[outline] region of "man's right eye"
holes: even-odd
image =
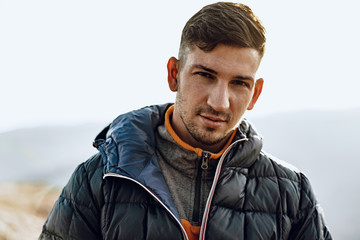
[[[206,72],[196,72],[195,74],[199,75],[203,77],[213,79],[213,76],[210,74]]]

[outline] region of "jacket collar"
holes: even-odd
[[[256,161],[262,149],[263,143],[263,139],[258,133],[251,123],[247,119],[243,119],[238,127],[238,133],[235,137],[234,142],[238,142],[233,145],[231,150],[227,156],[224,162],[225,167],[235,167],[248,168],[252,166]],[[241,139],[245,140],[247,141],[236,141]]]
[[[155,133],[156,129],[159,125],[164,124],[166,111],[170,108],[172,104],[150,106],[123,114],[118,117],[108,126],[101,132],[97,136],[93,144],[103,154],[104,164],[104,173],[115,173],[124,175],[135,179],[143,183],[146,182],[148,172],[147,167],[152,171],[156,170],[161,175],[156,157],[155,142]],[[234,140],[238,139],[247,138],[247,141],[238,144],[233,147],[229,157],[227,157],[226,165],[234,166],[249,167],[254,163],[262,148],[262,138],[251,124],[244,118],[238,127],[238,130]]]
[[[93,144],[101,152],[104,165],[104,174],[116,174],[136,180],[148,188],[153,192],[169,207],[176,212],[175,208],[172,203],[171,197],[160,169],[156,156],[156,144],[155,135],[156,129],[159,125],[164,124],[164,117],[167,110],[172,104],[151,106],[123,114],[118,117],[97,136]],[[262,139],[251,125],[244,119],[239,126],[235,139],[247,138],[248,141],[236,144],[229,153],[224,163],[226,166],[249,167],[254,163],[261,150],[262,144]]]

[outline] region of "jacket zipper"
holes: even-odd
[[[209,216],[211,202],[213,197],[216,185],[218,181],[219,176],[221,171],[223,162],[225,158],[225,157],[233,146],[237,143],[248,140],[248,138],[244,137],[246,138],[240,139],[234,142],[225,150],[220,159],[217,165],[216,171],[215,173],[213,182],[211,188],[206,204],[205,208],[201,225],[200,235],[199,236],[199,240],[204,240],[205,238],[206,227],[208,219],[208,214]]]
[[[132,178],[122,175],[114,173],[106,173],[108,174],[104,174],[103,179],[104,179],[107,177],[118,177],[120,178],[129,180],[137,184],[147,191],[150,195],[156,199],[166,210],[175,220],[178,224],[182,232],[183,236],[185,240],[189,240],[185,230],[181,223],[177,218],[165,204],[149,189],[146,186]]]
[[[204,151],[203,150],[201,161],[201,169],[205,170],[208,169],[208,164],[209,158],[211,155],[211,153]]]
[[[195,183],[195,187],[194,204],[192,220],[194,222],[199,222],[201,216],[200,215],[200,206],[201,190],[202,174],[203,170],[209,169],[208,168],[208,161],[211,154],[208,152],[204,151],[203,150],[201,159],[199,162],[199,166],[198,166],[196,178]]]

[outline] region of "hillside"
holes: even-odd
[[[251,119],[257,129],[264,137],[264,150],[279,158],[292,164],[304,172],[311,180],[313,187],[324,210],[327,222],[333,235],[334,239],[358,239],[357,227],[356,223],[360,216],[360,208],[355,207],[360,199],[360,182],[354,179],[360,166],[357,138],[360,134],[360,129],[357,125],[360,121],[360,109],[348,111],[336,112],[323,112],[309,111],[277,114],[264,117]],[[96,151],[91,144],[95,136],[106,124],[86,124],[79,126],[41,127],[32,129],[21,129],[0,134],[0,181],[4,182],[0,186],[0,216],[3,216],[3,212],[11,213],[19,224],[28,221],[26,217],[20,217],[15,209],[22,210],[16,207],[10,211],[1,198],[12,195],[11,186],[19,190],[19,187],[8,182],[33,182],[43,181],[52,186],[62,187],[66,182],[77,165],[84,161]],[[20,190],[20,194],[29,195],[36,194],[37,190],[30,188],[26,191]],[[1,229],[4,224],[4,218],[0,217],[0,240],[2,234]],[[40,220],[35,221],[44,222],[44,214]],[[53,199],[47,202],[52,205]],[[30,204],[32,200],[26,201],[31,205],[36,203]],[[25,212],[27,217],[29,212]]]
[[[45,219],[54,203],[58,197],[60,192],[60,188],[55,188],[43,183],[0,183],[0,240],[36,239],[38,238]]]

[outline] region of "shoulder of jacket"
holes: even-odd
[[[299,173],[300,173],[300,170],[295,166],[289,163],[274,156],[264,151],[263,151],[260,153],[267,157],[272,161],[278,165],[278,166],[282,168],[286,168],[294,172]]]
[[[310,182],[308,178],[304,173],[294,166],[289,163],[282,160],[262,151],[261,154],[263,157],[268,159],[271,163],[278,179],[286,180],[285,179],[298,183],[296,185],[301,192],[301,194],[307,195],[307,198],[309,202],[312,206],[316,204],[316,199]],[[282,183],[286,185],[286,181],[281,181]],[[294,185],[291,186],[294,187]]]
[[[89,195],[95,195],[98,193],[93,193],[100,189],[99,187],[102,183],[102,177],[103,173],[102,160],[101,155],[98,153],[91,157],[86,161],[82,163],[76,168],[62,192],[60,196],[64,198],[82,202],[88,202],[89,198],[88,199]]]
[[[282,189],[282,194],[287,194],[289,198],[290,196],[293,207],[293,210],[291,211],[288,205],[288,211],[293,213],[296,218],[301,218],[302,215],[306,214],[309,209],[313,209],[317,206],[317,201],[308,177],[296,167],[265,152],[261,152],[261,157],[263,162],[269,162],[264,164],[272,165],[273,172],[276,176],[278,184],[280,189]]]
[[[102,158],[100,153],[96,153],[87,160],[79,164],[73,172],[67,185],[68,185],[74,181],[81,181],[88,180],[94,176],[94,175],[99,173],[99,171],[103,172],[103,165]]]
[[[304,175],[299,169],[291,164],[276,157],[266,152],[262,151],[261,150],[258,161],[259,160],[261,161],[263,165],[269,166],[273,170],[273,174],[274,174],[278,177],[276,178],[288,179],[292,181],[301,182]],[[268,168],[265,168],[269,171],[272,171]]]
[[[72,239],[75,235],[82,239],[97,239],[96,237],[101,236],[99,229],[97,229],[98,220],[101,217],[100,212],[104,203],[102,191],[102,171],[100,171],[101,159],[100,154],[96,154],[81,164],[76,169],[63,189],[58,199],[50,213],[44,225],[43,230],[39,239]],[[92,231],[93,232],[88,233],[87,223]],[[75,228],[71,226],[77,226]]]
[[[86,161],[79,165],[79,166],[83,166],[85,171],[91,174],[95,172],[95,171],[102,170],[103,168],[103,160],[100,152],[99,152],[97,153],[96,153],[92,156]]]

